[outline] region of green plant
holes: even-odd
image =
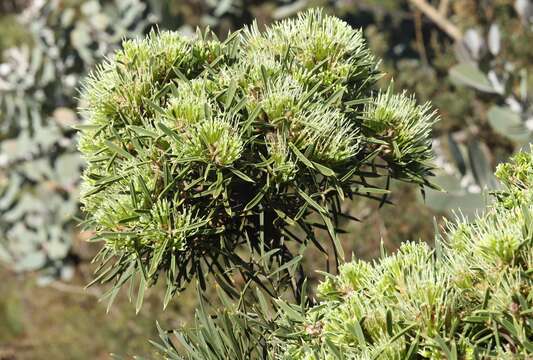
[[[167,291],[164,304],[195,279],[205,291],[209,274],[215,279],[222,307],[214,317],[202,300],[195,327],[180,332],[160,330],[162,343],[155,345],[167,359],[182,359],[176,340],[190,359],[390,359],[527,358],[533,352],[531,276],[533,153],[519,154],[511,164],[501,166],[496,174],[505,186],[484,214],[471,221],[464,219],[449,224],[444,236],[437,235],[434,250],[424,243],[406,242],[395,255],[385,255],[373,263],[357,260],[340,265],[338,275],[324,273],[326,279],[317,287],[317,296],[308,291],[306,272],[299,263],[309,242],[323,250],[317,231],[328,232],[338,261],[344,258],[338,239],[338,218],[347,216],[340,207],[343,199],[365,196],[386,202],[391,177],[424,186],[432,172],[429,130],[436,117],[428,105],[418,106],[412,98],[388,91],[372,91],[380,74],[359,33],[340,21],[314,9],[270,27],[262,33],[254,25],[219,41],[211,32],[200,32],[191,40],[171,32],[151,33],[146,39],[130,41],[87,80],[84,91],[86,123],[81,126],[80,149],[89,163],[84,174],[83,202],[89,225],[97,230],[94,240],[104,240],[104,248],[96,258],[101,264],[95,282],[111,283],[111,301],[125,283],[137,292],[137,310],[141,307],[146,288],[165,276]],[[289,284],[293,298],[285,296]]]
[[[316,236],[316,231],[325,230],[329,234],[337,258],[344,258],[337,234],[337,220],[344,215],[340,205],[344,199],[364,196],[386,202],[388,179],[393,178],[425,186],[431,172],[430,129],[437,116],[427,106],[418,106],[410,96],[393,94],[391,90],[374,92],[373,87],[380,74],[360,32],[317,9],[274,25],[262,33],[253,25],[221,42],[210,32],[199,32],[193,40],[171,32],[151,33],[146,39],[127,41],[113,59],[104,63],[86,82],[83,96],[87,121],[81,128],[80,148],[88,164],[83,176],[82,200],[90,226],[96,230],[95,240],[105,240],[105,246],[96,259],[102,263],[96,282],[114,282],[109,294],[113,298],[122,285],[129,282],[138,288],[138,307],[141,303],[145,289],[163,275],[168,286],[165,304],[195,277],[204,289],[207,274],[211,274],[222,288],[232,295],[239,296],[233,275],[237,273],[245,280],[244,290],[254,281],[272,295],[282,293],[288,283],[297,297],[305,274],[299,263],[309,242],[326,252]]]
[[[318,303],[309,306],[309,299],[304,296],[300,304],[290,304],[278,298],[270,307],[261,292],[257,293],[257,305],[242,311],[227,302],[226,311],[219,311],[217,316],[210,317],[203,306],[198,312],[196,326],[192,329],[173,332],[160,331],[162,342],[157,346],[167,359],[181,359],[175,344],[180,344],[190,359],[218,359],[235,358],[258,359],[427,359],[529,359],[533,354],[533,281],[531,269],[533,261],[533,146],[529,152],[519,153],[507,164],[499,165],[496,175],[503,184],[502,191],[495,193],[497,201],[489,206],[484,214],[470,222],[460,218],[458,223],[450,223],[444,236],[438,236],[434,250],[424,243],[405,242],[396,254],[383,256],[373,263],[357,260],[341,265],[338,275],[325,274],[326,278],[317,288]]]
[[[459,207],[473,215],[476,209],[482,207],[484,203],[482,192],[484,188],[495,189],[496,182],[492,173],[498,163],[504,161],[512,154],[532,142],[531,75],[530,58],[532,54],[528,44],[532,37],[531,7],[526,1],[502,0],[479,5],[472,1],[457,1],[451,6],[449,18],[460,28],[463,34],[453,47],[449,46],[431,65],[438,71],[446,73],[451,86],[448,90],[441,89],[439,93],[448,93],[456,103],[466,103],[461,112],[450,116],[443,114],[447,127],[438,141],[440,146],[435,146],[436,155],[442,168],[447,170],[436,174],[435,183],[450,190],[450,196],[428,192],[428,203],[439,209]],[[433,100],[436,107],[445,108],[439,99],[437,95]],[[452,63],[441,61],[451,56],[455,58]]]

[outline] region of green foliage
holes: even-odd
[[[497,178],[501,181],[504,186],[504,189],[496,194],[505,207],[510,208],[529,204],[532,200],[533,192],[530,190],[533,185],[533,171],[532,160],[528,153],[522,152],[514,156],[509,163],[501,164],[498,167],[496,173]]]
[[[523,46],[531,41],[533,34],[530,13],[531,6],[525,1],[503,0],[495,2],[487,2],[486,6],[479,6],[473,1],[458,1],[453,6],[453,22],[463,29],[463,40],[445,52],[456,57],[455,64],[448,64],[443,68],[436,60],[430,65],[448,73],[453,86],[449,91],[457,103],[461,93],[468,92],[468,105],[463,111],[452,118],[443,113],[444,123],[453,126],[439,142],[444,146],[436,146],[437,156],[448,170],[446,174],[437,174],[436,182],[454,189],[455,205],[465,209],[477,199],[475,208],[483,204],[480,190],[484,188],[494,189],[496,185],[491,173],[498,163],[505,160],[515,151],[519,150],[532,141],[531,98],[531,65],[529,59],[533,54],[529,46]],[[428,198],[431,204],[444,208],[452,204],[441,201],[443,197],[430,192]],[[434,105],[439,108],[446,109],[435,97]]]
[[[533,353],[532,279],[533,213],[531,183],[533,179],[533,147],[530,152],[517,154],[509,164],[500,166],[497,175],[507,188],[498,194],[498,201],[488,207],[486,212],[471,222],[459,219],[458,223],[450,223],[443,238],[437,238],[435,250],[424,243],[405,242],[396,253],[372,262],[357,260],[341,265],[338,276],[326,274],[326,278],[317,288],[318,304],[309,306],[304,296],[300,306],[276,300],[271,308],[259,295],[257,305],[245,311],[230,310],[210,319],[203,308],[199,311],[197,328],[176,335],[190,359],[224,359],[243,345],[230,339],[231,332],[244,333],[248,347],[241,352],[251,351],[249,359],[482,359],[528,359]],[[169,344],[170,334],[161,331],[164,352],[169,359],[179,359],[179,352]]]
[[[526,358],[533,353],[531,326],[533,321],[531,314],[532,300],[531,258],[533,241],[532,224],[531,189],[523,186],[533,181],[533,153],[521,153],[514,158],[512,163],[500,166],[497,174],[513,195],[513,199],[490,206],[484,215],[471,222],[462,221],[457,224],[450,224],[445,239],[434,251],[424,244],[405,243],[397,254],[383,258],[375,264],[357,261],[343,265],[338,276],[328,279],[319,286],[318,291],[321,303],[308,311],[304,321],[298,323],[286,312],[281,323],[288,330],[283,330],[294,342],[285,353],[289,359],[308,358],[401,358],[448,358]],[[334,357],[337,352],[345,357]],[[310,333],[311,328],[319,330]]]
[[[205,276],[211,273],[225,290],[236,296],[231,275],[236,269],[247,282],[259,282],[267,291],[278,293],[299,272],[292,285],[295,295],[299,292],[297,282],[302,276],[299,260],[309,242],[322,249],[314,231],[327,229],[338,256],[343,257],[336,229],[338,217],[343,215],[340,205],[345,198],[364,196],[384,201],[389,177],[426,186],[431,171],[429,130],[436,117],[425,105],[421,107],[405,95],[373,94],[372,89],[379,75],[375,61],[366,46],[361,33],[340,20],[313,9],[292,20],[280,21],[261,33],[255,24],[221,42],[210,32],[199,32],[193,40],[171,32],[151,33],[146,39],[127,41],[113,59],[106,62],[87,80],[83,96],[87,121],[81,128],[80,148],[88,163],[84,176],[82,200],[90,225],[96,229],[96,240],[105,240],[105,247],[97,258],[104,265],[95,281],[112,282],[111,298],[126,281],[138,284],[139,307],[146,287],[165,275],[168,290],[165,302],[196,277],[205,288]]]
[[[229,305],[225,308],[221,309],[216,319],[209,316],[205,306],[202,302],[200,308],[196,313],[194,330],[183,334],[178,331],[166,331],[157,326],[161,342],[151,342],[163,358],[176,360],[183,359],[181,355],[184,349],[189,359],[215,360],[220,359],[261,359],[268,355],[268,350],[275,344],[268,335],[273,329],[273,320],[267,313],[253,312],[240,316],[236,316],[234,306]]]

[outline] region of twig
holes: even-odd
[[[462,40],[463,36],[460,30],[437,10],[432,6],[425,1],[427,0],[410,0],[411,3],[429,18],[447,34],[453,39],[457,42],[459,42]]]
[[[439,4],[438,10],[441,15],[445,17],[447,15],[449,7],[449,0],[441,0]]]
[[[422,28],[422,14],[420,10],[416,10],[415,13],[415,29],[416,41],[417,47],[423,62],[425,66],[426,65],[428,64],[428,59],[426,49],[424,44],[424,40]]]

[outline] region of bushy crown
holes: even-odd
[[[510,162],[499,166],[496,174],[505,187],[498,195],[498,201],[488,207],[486,213],[473,220],[460,219],[455,223],[450,223],[444,238],[438,240],[436,248],[432,249],[425,243],[404,243],[396,254],[382,258],[377,262],[355,261],[341,265],[339,276],[332,276],[320,284],[318,291],[321,303],[300,315],[296,306],[293,312],[283,310],[277,331],[282,359],[529,359],[533,353],[533,301],[532,296],[533,230],[533,151],[518,153]]]
[[[246,353],[248,359],[290,360],[393,359],[530,359],[533,353],[533,274],[533,148],[528,152],[517,153],[510,162],[499,166],[496,175],[503,184],[495,202],[490,204],[485,213],[473,219],[450,222],[444,235],[437,235],[434,249],[425,243],[405,242],[395,254],[385,255],[373,262],[357,260],[342,264],[337,275],[324,273],[326,277],[317,288],[318,303],[310,304],[309,297],[303,295],[301,303],[293,304],[277,297],[268,306],[264,296],[258,291],[257,303],[242,311],[231,303],[211,317],[202,305],[197,313],[195,327],[178,332],[160,331],[162,353],[169,359],[180,358],[179,343],[186,351],[186,359],[231,359]]]
[[[384,179],[392,177],[424,185],[431,170],[430,127],[437,116],[425,106],[417,106],[412,98],[386,91],[375,95],[372,90],[379,75],[376,62],[365,44],[361,31],[352,29],[342,21],[313,9],[293,19],[280,22],[262,32],[254,25],[219,41],[211,32],[199,32],[193,40],[172,32],[151,33],[146,39],[123,42],[123,50],[98,68],[86,82],[83,95],[86,124],[82,126],[79,147],[89,164],[85,172],[82,202],[99,239],[104,239],[106,245],[100,256],[104,262],[114,256],[114,264],[101,272],[100,280],[116,279],[118,285],[138,277],[142,289],[164,270],[171,295],[197,275],[202,284],[204,274],[218,272],[217,278],[226,289],[233,286],[225,271],[237,266],[246,279],[288,277],[290,268],[286,266],[273,276],[271,270],[296,259],[287,243],[294,242],[303,249],[310,239],[316,244],[315,228],[327,229],[338,254],[342,255],[335,229],[342,199],[360,195],[380,199],[387,191]],[[317,214],[322,223],[308,220],[311,213]]]

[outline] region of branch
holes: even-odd
[[[449,6],[449,0],[441,0],[440,4],[439,2],[439,6],[438,10],[441,15],[445,17],[447,15]]]
[[[424,0],[409,0],[412,4],[429,18],[456,42],[460,42],[462,40],[463,36],[460,30],[437,10],[429,4]]]

